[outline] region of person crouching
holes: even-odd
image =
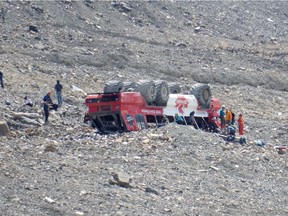
[[[52,99],[51,98],[51,92],[49,92],[44,96],[43,100],[45,104],[46,103],[46,101],[49,106],[49,110],[53,110],[57,111],[58,107],[58,105],[53,103]]]

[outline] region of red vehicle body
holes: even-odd
[[[189,114],[193,111],[195,112],[194,117],[199,127],[203,127],[211,122],[213,117],[219,117],[218,112],[221,106],[219,100],[212,97],[210,104],[210,108],[207,110],[201,109],[197,100],[194,95],[178,94],[170,94],[166,106],[155,106],[147,105],[145,100],[139,92],[119,92],[115,93],[89,93],[85,99],[85,104],[88,108],[88,114],[91,120],[93,126],[97,128],[101,132],[115,132],[136,131],[148,128],[148,126],[152,124],[157,126],[161,125],[164,115],[168,118],[171,123],[175,121],[174,117],[176,113],[179,115],[184,117],[186,125],[189,118]],[[219,126],[219,124],[216,120],[216,125]]]

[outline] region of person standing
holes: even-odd
[[[3,79],[3,74],[0,70],[0,83],[2,88],[4,88]]]
[[[169,120],[167,116],[165,115],[164,115],[161,122],[161,125],[167,125],[169,122]]]
[[[244,135],[244,120],[242,114],[239,114],[239,117],[237,121],[238,125],[238,129],[239,133],[240,136]]]
[[[225,119],[226,123],[228,126],[231,125],[232,119],[232,114],[230,110],[228,109],[226,109]]]
[[[212,117],[211,121],[209,123],[209,132],[216,133],[217,133],[217,126],[215,122],[217,121],[217,118],[216,117]]]
[[[48,101],[45,101],[43,106],[44,110],[45,122],[46,125],[48,122],[49,112],[49,108]]]
[[[232,116],[232,120],[231,125],[234,125],[235,121],[235,113],[230,109]]]
[[[195,114],[195,112],[193,111],[189,114],[189,118],[187,123],[188,125],[192,125],[195,129],[199,129],[196,121],[194,116]]]
[[[57,82],[54,88],[55,88],[56,95],[58,103],[58,107],[61,107],[62,105],[62,87],[63,89],[62,85],[61,85],[59,80],[57,80]]]
[[[222,108],[220,111],[219,115],[221,123],[221,128],[224,128],[225,126],[225,111],[224,113],[225,108],[223,105]]]

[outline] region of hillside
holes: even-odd
[[[279,155],[272,146],[288,144],[288,84],[287,72],[288,60],[288,38],[287,34],[288,16],[288,3],[284,1],[271,2],[267,1],[101,1],[88,0],[82,1],[8,1],[0,1],[0,69],[4,75],[4,89],[0,89],[1,103],[1,119],[7,121],[11,131],[11,135],[0,137],[0,211],[5,215],[240,215],[286,215],[288,211],[287,154]],[[85,93],[102,91],[105,82],[116,79],[136,81],[140,79],[160,79],[179,82],[185,92],[195,83],[210,83],[214,96],[237,113],[243,113],[245,121],[245,132],[248,142],[244,147],[233,144],[226,145],[224,141],[216,136],[173,124],[163,128],[110,136],[101,136],[82,122],[85,109],[83,104]],[[62,82],[64,103],[60,111],[52,114],[49,125],[22,124],[13,118],[13,112],[17,112],[26,94],[38,105],[31,110],[25,108],[24,112],[38,113],[38,120],[43,122],[42,110],[39,104],[46,93],[52,91],[57,79]],[[125,172],[132,178],[132,189],[109,184],[110,175]],[[255,141],[260,139],[268,143],[265,148],[255,146]],[[36,30],[29,31],[32,25]]]

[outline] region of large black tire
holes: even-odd
[[[135,91],[137,91],[141,93],[141,94],[144,98],[147,104],[151,104],[156,98],[156,87],[154,82],[153,81],[145,80],[141,80],[137,82],[135,86]]]
[[[171,94],[177,94],[181,93],[181,88],[179,84],[172,82],[170,82],[168,83],[169,91]]]
[[[104,93],[110,93],[119,92],[123,90],[123,82],[121,81],[113,80],[111,81],[107,81],[109,82],[105,83],[104,90],[103,89]]]
[[[154,104],[160,106],[166,106],[169,98],[169,90],[167,82],[161,80],[157,80],[156,82],[155,80],[156,90],[156,97],[154,101]]]
[[[135,91],[135,83],[130,81],[127,81],[123,82],[123,90],[124,92],[131,91],[133,91],[131,90]]]
[[[210,102],[212,97],[212,93],[210,87],[211,86],[207,84],[203,84],[200,83],[193,85],[190,91],[190,94],[194,95],[199,102],[202,109],[209,109],[210,107]]]

